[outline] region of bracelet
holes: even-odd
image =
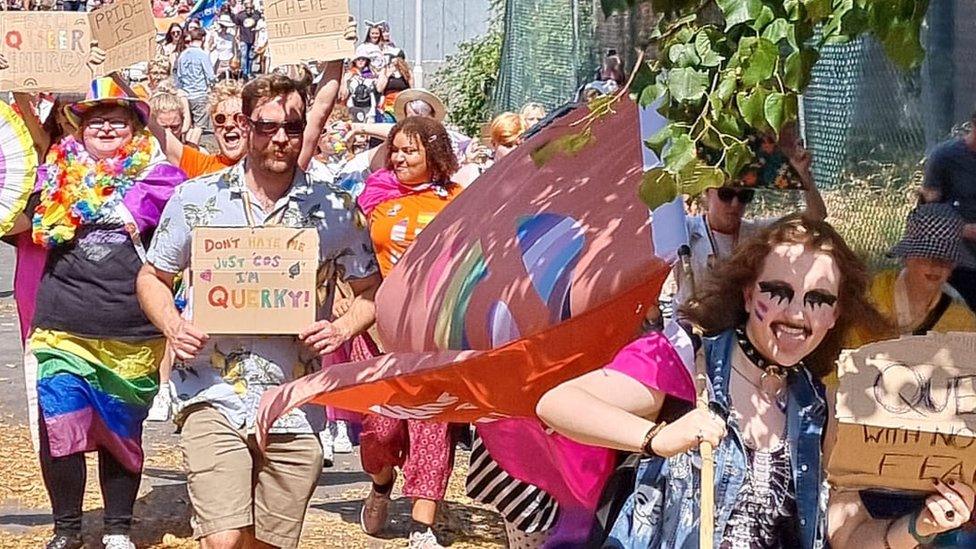
[[[884,549],[893,549],[889,541],[889,536],[894,525],[897,521],[897,519],[889,519],[883,535],[883,541]]]
[[[645,435],[643,443],[641,447],[641,451],[644,456],[653,457],[663,457],[653,451],[652,446],[653,440],[656,436],[668,423],[664,421],[656,423],[652,428],[651,427]]]
[[[933,541],[937,534],[933,534],[929,536],[921,536],[917,531],[917,523],[921,510],[916,510],[909,517],[908,531],[918,544],[922,545],[930,543]]]

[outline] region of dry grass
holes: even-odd
[[[135,510],[136,522],[133,529],[133,541],[141,548],[196,548],[188,523],[190,509],[182,471],[182,457],[178,448],[170,444],[155,444],[147,448],[146,471],[156,479],[154,488],[145,479]],[[361,532],[358,522],[358,511],[367,489],[351,489],[331,498],[312,498],[303,533],[301,547],[393,548],[406,547],[410,502],[403,498],[395,499],[391,508],[392,521],[386,539],[371,538]],[[28,429],[11,416],[0,418],[0,445],[5,451],[0,453],[0,504],[8,515],[47,516],[49,503],[32,446]],[[464,475],[467,465],[467,454],[460,454],[437,527],[443,542],[457,548],[504,548],[504,531],[500,518],[493,512],[473,502],[464,495]],[[86,511],[85,534],[89,547],[99,547],[102,502],[98,489],[96,459],[89,459],[89,478],[84,507]],[[50,534],[49,525],[0,531],[0,549],[33,549],[43,546]],[[323,482],[329,482],[329,470],[323,476]]]

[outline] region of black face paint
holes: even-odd
[[[769,295],[771,299],[775,299],[778,305],[782,305],[784,301],[788,303],[792,301],[795,295],[795,292],[791,285],[781,281],[760,281],[758,284],[760,291]]]
[[[819,307],[824,306],[829,306],[831,307],[835,305],[837,301],[837,297],[827,292],[820,290],[812,290],[807,292],[804,298],[804,304],[815,310]]]

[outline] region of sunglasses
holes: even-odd
[[[278,133],[280,129],[284,128],[286,135],[290,137],[303,136],[306,125],[305,120],[296,120],[284,122],[279,122],[260,120],[249,120],[252,127],[257,133],[266,136],[272,136]]]
[[[88,129],[95,130],[102,129],[107,122],[113,130],[122,130],[127,128],[130,123],[128,119],[117,119],[91,118],[85,125]]]
[[[235,125],[234,116],[221,113],[215,113],[212,118],[214,123],[218,126]]]
[[[721,187],[717,189],[718,198],[723,202],[730,203],[737,198],[741,204],[748,204],[753,200],[755,192],[753,189],[736,189],[728,187]]]

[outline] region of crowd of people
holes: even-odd
[[[41,164],[30,202],[3,239],[17,247],[15,293],[22,330],[31,416],[44,480],[52,505],[55,528],[47,549],[82,548],[82,504],[86,480],[85,453],[97,452],[104,507],[104,547],[130,549],[133,510],[143,467],[142,431],[145,420],[174,420],[185,460],[194,536],[204,548],[298,547],[309,499],[335,452],[350,452],[358,436],[362,466],[372,483],[359,515],[364,533],[377,536],[388,526],[393,483],[402,475],[404,496],[412,498],[410,548],[441,548],[435,520],[454,468],[455,449],[468,427],[305,406],[278,418],[263,449],[253,436],[259,403],[265,391],[333,364],[380,356],[384,349],[373,331],[376,291],[425,226],[547,121],[546,107],[535,103],[496,116],[473,138],[446,126],[447,109],[435,94],[413,86],[410,66],[385,23],[368,23],[354,59],[268,69],[264,20],[252,0],[230,0],[208,29],[191,19],[168,27],[142,79],[118,73],[96,79],[84,97],[67,94],[13,94]],[[841,350],[896,336],[934,331],[976,331],[974,160],[976,137],[972,134],[942,146],[930,159],[919,204],[907,218],[904,236],[891,252],[901,266],[873,274],[826,220],[829,214],[811,175],[811,154],[795,143],[783,149],[803,185],[805,210],[761,220],[746,215],[756,190],[735,181],[703,193],[699,215],[687,216],[689,261],[676,264],[675,319],[698,335],[712,391],[710,410],[698,409],[686,368],[666,332],[651,327],[603,368],[553,388],[538,402],[537,415],[551,430],[631,467],[629,481],[586,480],[606,484],[606,511],[593,518],[584,547],[696,547],[701,510],[698,447],[704,440],[716,447],[715,547],[873,547],[960,546],[974,508],[974,489],[957,478],[935,480],[932,495],[827,491],[822,471],[833,446],[834,365]],[[319,234],[319,318],[296,337],[211,335],[194,326],[187,279],[193,230],[206,226],[312,228]],[[509,476],[474,435],[467,487],[470,496],[499,510],[511,547],[542,547],[558,525],[559,503],[528,479]],[[580,93],[580,101],[619,90],[623,74],[610,63]],[[156,6],[164,16],[189,12],[183,3]]]

